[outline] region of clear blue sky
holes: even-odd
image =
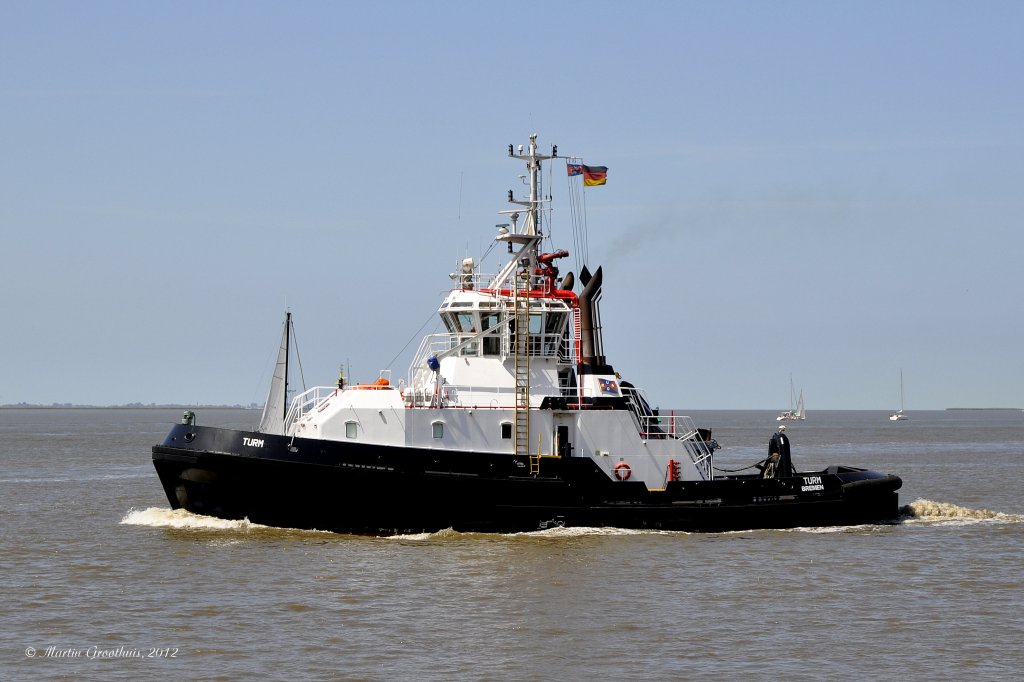
[[[307,385],[333,383],[343,362],[363,381],[396,358],[395,377],[404,376],[421,327],[446,293],[457,259],[486,249],[521,167],[505,157],[507,143],[526,143],[529,134],[610,170],[607,186],[587,190],[591,267],[605,266],[605,349],[613,365],[664,408],[788,408],[790,372],[812,410],[897,408],[902,367],[909,410],[965,406],[1024,406],[1024,234],[1024,2],[436,2],[0,2],[0,316],[0,403],[246,403],[263,399],[286,305],[294,312]],[[555,183],[554,246],[572,248],[566,191]]]

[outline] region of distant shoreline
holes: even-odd
[[[170,409],[183,410],[218,409],[229,410],[263,410],[263,405],[251,404],[247,406],[242,405],[212,404],[192,405],[186,404],[144,405],[138,404],[106,405],[53,404],[49,405],[33,404],[5,404],[0,406],[0,410],[44,410],[67,409],[98,410],[166,410]],[[921,412],[954,411],[995,411],[1022,412],[1024,409],[1015,407],[948,407],[943,409],[929,410],[917,410]],[[774,408],[748,408],[738,409],[694,408],[694,411],[736,411],[745,412],[774,411]],[[881,408],[868,409],[854,408],[856,409],[821,410],[825,412],[889,412]]]
[[[85,409],[100,410],[104,409],[133,410],[149,410],[186,409],[192,410],[203,409],[261,410],[264,406],[222,405],[191,405],[179,404],[157,405],[51,405],[18,404],[0,405],[0,410],[9,409],[19,409],[23,410],[38,409]]]
[[[948,411],[1024,411],[1020,408],[1010,407],[950,407],[945,409]]]

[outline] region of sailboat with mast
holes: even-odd
[[[901,368],[900,373],[900,409],[896,412],[891,413],[889,417],[889,421],[902,421],[910,419],[904,412],[904,390],[903,371]]]
[[[607,168],[581,165],[581,159],[541,151],[533,134],[527,147],[508,145],[508,157],[526,165],[528,196],[516,196],[511,189],[495,242],[499,262],[493,275],[471,258],[464,258],[450,277],[453,284],[437,310],[444,331],[424,337],[404,378],[393,384],[388,368],[374,382],[314,387],[288,399],[292,324],[288,314],[271,390],[260,425],[250,431],[204,426],[189,411],[152,450],[153,463],[170,505],[196,513],[275,526],[387,535],[441,530],[511,532],[566,526],[711,531],[891,522],[897,519],[900,477],[836,463],[814,471],[798,471],[793,465],[788,437],[780,431],[771,437],[766,458],[745,473],[723,473],[713,465],[717,442],[682,411],[653,409],[644,391],[623,377],[606,355],[600,309],[604,270],[588,267],[584,245],[577,278],[570,272],[560,277],[558,264],[570,254],[552,243],[551,195],[544,192],[542,165],[562,159],[570,183],[604,184]],[[675,361],[664,363],[664,372],[678,372]]]
[[[794,386],[791,373],[790,380],[790,409],[783,412],[777,416],[776,421],[797,421],[806,419],[802,389],[801,389],[798,399],[795,394]]]

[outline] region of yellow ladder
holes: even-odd
[[[529,273],[524,271],[514,278],[513,299],[514,335],[513,342],[515,393],[515,417],[514,446],[516,455],[528,456],[530,448],[529,438],[530,434],[529,414],[530,402],[530,335],[529,331],[530,315],[528,288],[529,284]],[[535,473],[534,464],[531,457],[531,473]],[[536,468],[539,472],[539,461]]]

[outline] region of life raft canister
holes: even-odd
[[[631,475],[631,468],[626,462],[620,462],[614,466],[614,474],[616,478],[621,481],[625,481],[629,479]]]
[[[391,389],[390,382],[387,378],[382,377],[370,384],[359,384],[353,387],[354,389],[361,390],[378,390]]]

